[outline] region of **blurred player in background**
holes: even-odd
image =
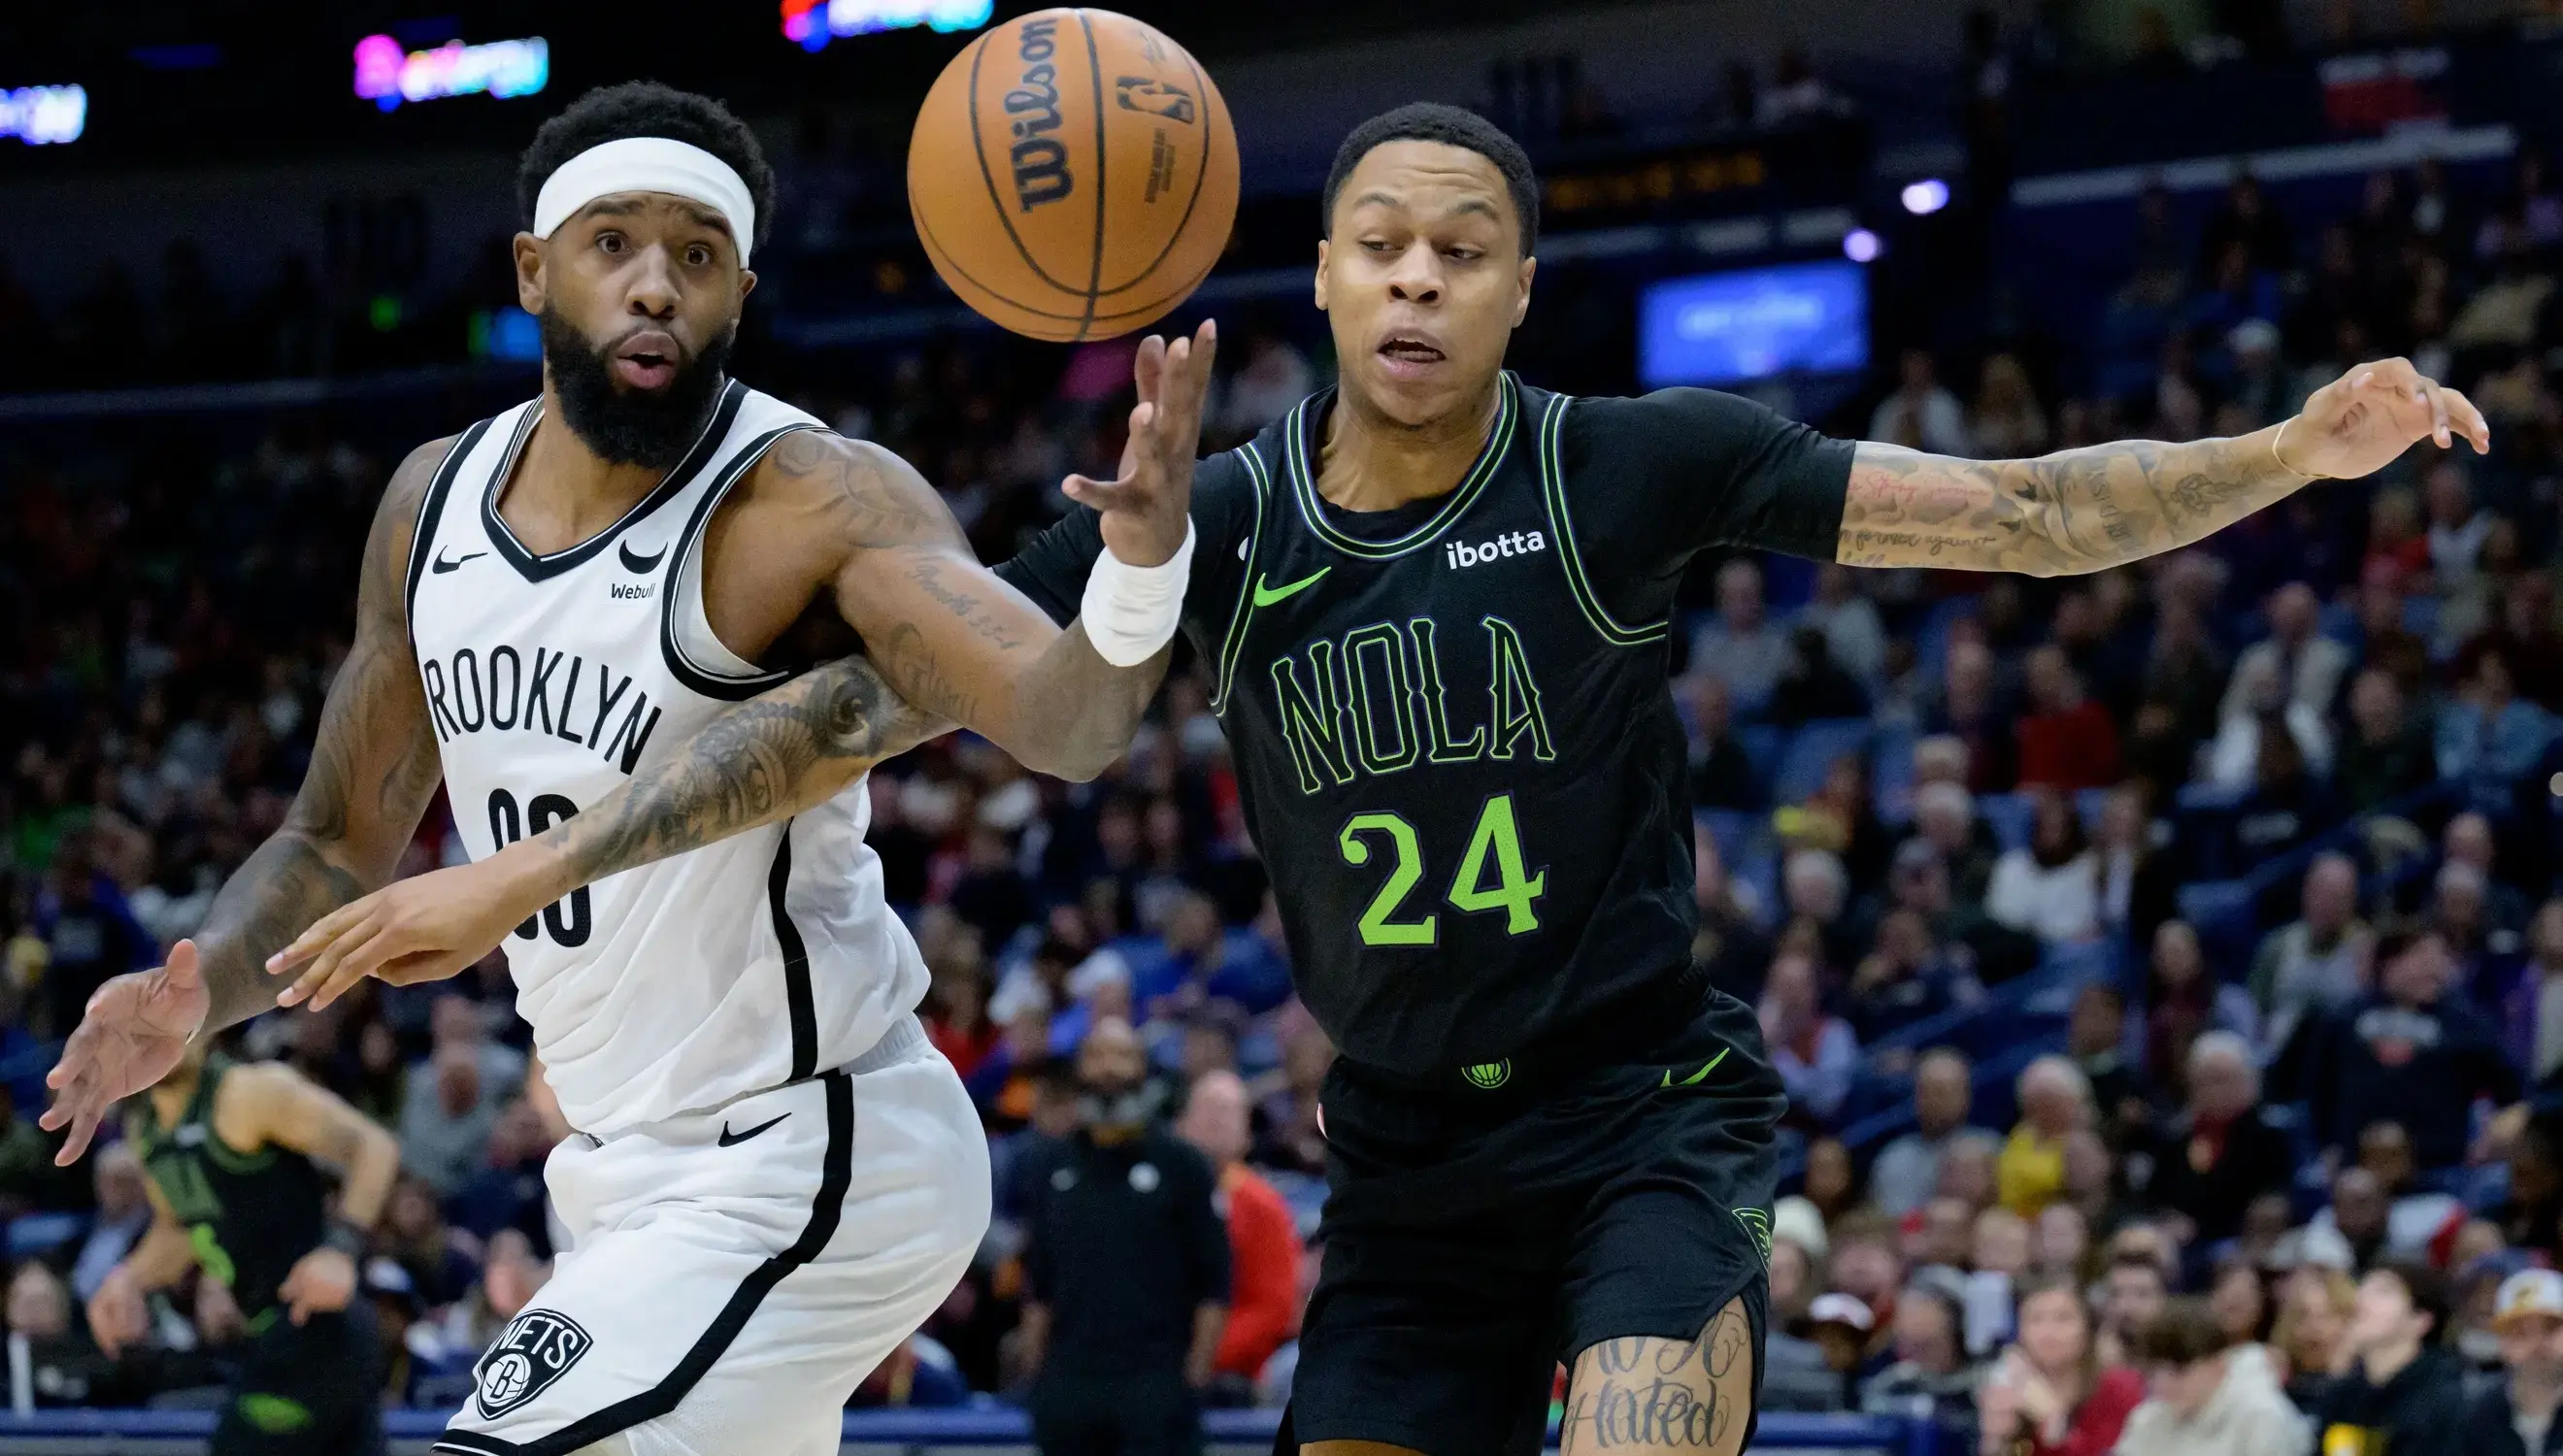
[[[206,1035],[277,1002],[263,966],[297,933],[387,878],[441,779],[475,858],[570,819],[622,852],[650,843],[651,867],[601,883],[584,863],[496,930],[570,1138],[545,1171],[572,1245],[546,1286],[480,1361],[476,1391],[436,1449],[485,1455],[834,1452],[845,1395],[942,1300],[976,1247],[990,1212],[986,1149],[967,1093],[912,1016],[928,977],[865,843],[868,767],[932,728],[901,696],[1055,774],[1089,777],[1120,754],[1159,680],[1190,554],[1187,490],[1212,353],[1211,334],[1143,349],[1123,479],[1067,484],[1110,520],[1120,577],[1098,570],[1086,620],[1064,631],[977,562],[939,496],[901,460],[728,378],[724,370],[774,197],[754,134],[716,102],[648,83],[593,91],[540,128],[519,169],[518,299],[542,321],[542,396],[411,454],[385,490],[362,569],[356,641],[331,687],[311,766],[288,823],[229,881],[196,940],[99,992],[51,1077],[69,1162],[111,1101],[156,1081]],[[795,724],[826,759],[827,792],[784,810],[756,753],[699,731],[723,707],[790,682]],[[660,767],[736,808],[775,808],[746,835],[595,812],[655,749]]]
[[[214,1456],[361,1456],[384,1449],[379,1406],[385,1351],[368,1302],[357,1297],[361,1260],[399,1171],[400,1150],[390,1134],[340,1099],[280,1062],[236,1066],[197,1041],[126,1115],[126,1136],[145,1166],[155,1220],[136,1246],[110,1271],[89,1303],[89,1324],[101,1351],[112,1357],[149,1334],[148,1295],[177,1283],[191,1268],[226,1291],[241,1320],[240,1372],[209,1447]],[[319,1163],[337,1168],[342,1179],[334,1215]]]
[[[1428,103],[1373,117],[1345,140],[1326,187],[1314,299],[1329,315],[1341,379],[1247,446],[1201,464],[1191,507],[1202,548],[1184,604],[1184,628],[1216,672],[1215,706],[1234,745],[1250,826],[1272,874],[1302,999],[1340,1048],[1321,1103],[1331,1160],[1324,1270],[1307,1313],[1284,1441],[1319,1456],[1479,1456],[1539,1450],[1554,1365],[1571,1364],[1563,1436],[1567,1450],[1740,1452],[1754,1428],[1780,1092],[1751,1009],[1711,989],[1689,957],[1695,919],[1682,732],[1667,687],[1667,637],[1676,584],[1699,551],[1744,546],[1845,563],[2052,575],[2095,571],[2189,544],[2320,478],[2365,475],[2424,438],[2488,445],[2480,414],[2398,359],[2353,368],[2282,425],[2234,439],[2102,445],[2033,459],[1980,461],[1833,440],[1724,393],[1676,388],[1637,399],[1576,399],[1531,388],[1500,368],[1509,335],[1530,306],[1539,190],[1520,146],[1475,113]],[[406,881],[317,929],[327,986],[382,968],[393,979],[458,972],[536,903],[495,861]],[[1030,546],[1003,573],[1063,621],[1120,541],[1112,514],[1079,510]],[[789,695],[718,717],[704,733],[791,776],[817,760],[785,720]],[[645,777],[618,791],[613,817],[722,818],[697,789]],[[576,822],[510,853],[529,867],[583,856],[601,873],[644,861],[648,850],[581,856]]]

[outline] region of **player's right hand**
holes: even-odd
[[[119,1356],[124,1347],[139,1342],[148,1334],[149,1324],[147,1305],[141,1288],[127,1267],[119,1264],[110,1270],[88,1302],[87,1315],[92,1335],[100,1352],[111,1359]]]
[[[1182,545],[1188,523],[1190,487],[1216,349],[1216,323],[1206,319],[1192,336],[1168,343],[1153,333],[1141,342],[1132,366],[1139,400],[1130,417],[1129,437],[1115,481],[1098,481],[1078,473],[1063,481],[1067,496],[1099,511],[1102,541],[1116,559],[1134,567],[1163,565]]]
[[[177,1066],[188,1043],[209,1015],[211,1001],[192,940],[180,940],[162,967],[109,979],[89,999],[81,1024],[69,1037],[61,1059],[45,1080],[56,1096],[38,1122],[46,1131],[70,1130],[55,1162],[68,1167],[85,1153],[100,1120],[117,1101],[152,1086]]]
[[[308,1001],[314,1011],[322,1009],[369,976],[397,987],[451,978],[482,960],[499,945],[510,928],[541,908],[541,901],[527,906],[509,871],[515,861],[503,854],[395,881],[322,917],[267,963],[271,975],[302,970],[278,996],[278,1004],[290,1006]]]

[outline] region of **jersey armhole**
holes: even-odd
[[[1559,558],[1571,592],[1588,622],[1607,644],[1620,647],[1644,646],[1664,640],[1670,633],[1671,618],[1633,628],[1621,623],[1606,609],[1590,582],[1573,529],[1566,490],[1561,444],[1565,415],[1574,401],[1572,396],[1552,395],[1540,425],[1538,456],[1544,506],[1557,541]]]
[[[780,667],[745,676],[719,672],[696,661],[687,649],[676,627],[677,604],[690,579],[700,592],[700,572],[690,578],[686,567],[698,560],[694,548],[710,516],[739,480],[785,435],[825,427],[805,421],[781,425],[751,440],[723,465],[672,546],[672,557],[660,605],[662,654],[666,666],[682,685],[703,696],[724,701],[743,701],[779,685],[795,676],[795,668]]]
[[[475,423],[457,440],[439,465],[421,499],[406,567],[403,600],[403,623],[414,643],[415,601],[431,555],[445,502],[465,460],[472,455],[494,421],[494,417]]]
[[[1251,611],[1251,595],[1264,536],[1271,474],[1252,441],[1236,450],[1254,493],[1254,511],[1242,561],[1239,585],[1219,656],[1218,673],[1209,707],[1215,716],[1225,716],[1230,700],[1235,667],[1242,649]]]

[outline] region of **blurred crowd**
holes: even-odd
[[[2025,455],[2131,435],[2177,440],[2267,426],[2355,361],[2397,351],[2471,394],[2493,422],[2489,457],[2419,448],[2372,481],[2317,485],[2190,552],[2069,581],[1853,571],[1746,557],[1701,562],[1675,686],[1692,741],[1701,958],[1720,987],[1755,1005],[1791,1096],[1789,1192],[1774,1216],[1767,1408],[1927,1415],[1993,1452],[2450,1451],[2477,1421],[2541,1451],[2563,1375],[2563,917],[2549,781],[2563,765],[2563,195],[2529,152],[2498,187],[2461,187],[2436,165],[2376,176],[2346,216],[2294,215],[2245,175],[2202,220],[2149,193],[2090,337],[1905,350],[1839,431],[1962,455]],[[0,1166],[16,1379],[39,1404],[185,1402],[220,1371],[221,1294],[200,1280],[161,1298],[152,1361],[106,1360],[88,1345],[81,1304],[148,1222],[139,1167],[116,1146],[66,1172],[33,1122],[51,1049],[104,978],[153,964],[281,817],[302,772],[320,694],[341,654],[357,546],[395,447],[310,418],[241,441],[156,429],[14,451],[0,469]],[[1021,1390],[1039,1349],[1019,1328],[1028,1288],[1060,1279],[1044,1186],[1097,1128],[1155,1127],[1218,1180],[1233,1273],[1211,1389],[1236,1404],[1286,1391],[1323,1183],[1315,1094],[1332,1049],[1290,994],[1289,969],[1200,664],[1181,660],[1132,752],[1091,786],[1042,780],[977,740],[950,737],[875,774],[873,841],[934,976],[926,1023],[979,1102],[997,1167],[998,1222],[971,1273],[856,1402],[954,1405]],[[289,1062],[398,1133],[406,1163],[365,1278],[400,1347],[388,1398],[452,1404],[493,1333],[542,1285],[553,1244],[539,1175],[554,1134],[525,1096],[526,1036],[496,958],[459,979],[253,1021],[238,1049]],[[919,350],[873,378],[813,382],[802,403],[918,460],[992,559],[1062,508],[1054,482],[1115,456],[1128,356],[1100,345],[1065,357],[996,345]],[[1240,327],[1214,411],[1214,444],[1243,437],[1323,379],[1284,328]],[[462,853],[440,804],[403,862],[412,873]]]

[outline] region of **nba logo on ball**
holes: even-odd
[[[526,1310],[508,1324],[475,1369],[476,1399],[485,1417],[495,1418],[526,1404],[564,1374],[592,1346],[592,1338],[580,1325],[555,1311]]]

